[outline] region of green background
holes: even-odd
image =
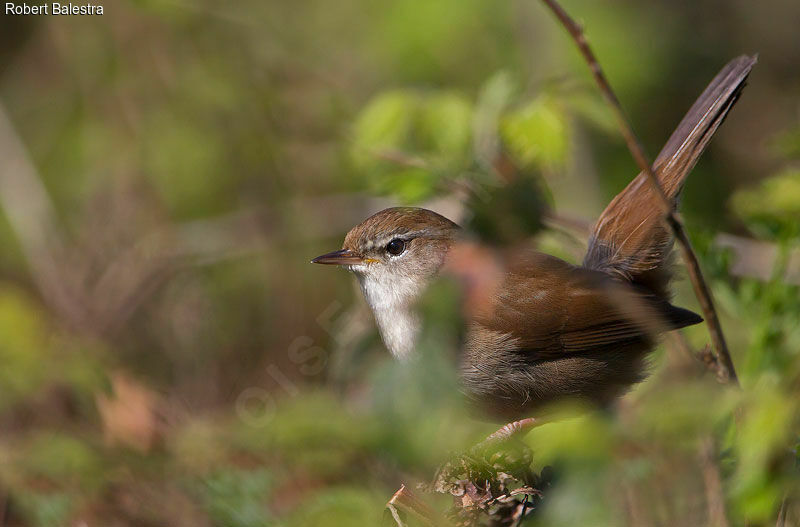
[[[391,361],[347,272],[308,265],[311,257],[339,248],[346,230],[380,208],[397,203],[426,204],[457,212],[460,183],[496,190],[498,181],[487,168],[487,148],[499,143],[558,213],[590,223],[637,170],[574,45],[547,10],[535,0],[132,1],[106,2],[103,17],[0,16],[0,517],[2,524],[28,526],[152,526],[373,525],[399,483],[427,481],[448,452],[463,449],[493,429],[461,409],[451,363],[457,338],[451,291],[446,286],[424,304],[429,315],[420,363],[402,366]],[[528,437],[536,469],[552,464],[560,476],[529,525],[710,525],[702,450],[711,441],[722,486],[720,495],[731,525],[774,525],[782,498],[798,493],[796,453],[800,391],[800,79],[799,2],[565,0],[564,7],[581,23],[636,130],[652,157],[705,85],[728,60],[743,53],[761,53],[747,89],[689,180],[681,209],[715,295],[742,383],[742,391],[716,384],[668,341],[653,359],[653,377],[633,391],[615,415],[595,414],[540,428]],[[536,238],[542,248],[571,260],[581,259],[581,237],[546,230]],[[699,311],[687,279],[677,283],[677,304]],[[684,332],[698,350],[709,340],[703,325]],[[496,206],[494,222],[524,214]],[[425,496],[438,510],[448,507],[449,497]],[[789,519],[800,521],[789,499]]]

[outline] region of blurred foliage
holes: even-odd
[[[142,0],[107,4],[104,17],[1,17],[0,22],[0,117],[10,130],[0,134],[0,165],[0,335],[0,524],[17,526],[251,526],[376,525],[387,500],[400,485],[429,482],[438,466],[495,429],[463,408],[453,364],[459,340],[458,290],[450,283],[437,284],[422,303],[426,323],[418,361],[399,365],[388,358],[346,273],[307,266],[309,258],[339,246],[346,230],[387,203],[431,204],[462,221],[480,239],[499,245],[529,240],[575,262],[582,258],[582,243],[557,230],[539,232],[550,208],[589,222],[636,171],[613,120],[572,43],[538,2],[492,0],[236,2]],[[615,412],[592,411],[537,428],[525,439],[534,472],[550,483],[524,525],[715,525],[714,511],[725,510],[729,526],[772,525],[786,496],[786,525],[800,525],[800,411],[800,288],[796,280],[800,239],[800,128],[797,121],[800,51],[796,35],[800,4],[791,0],[765,2],[572,1],[564,5],[585,26],[588,37],[648,151],[653,155],[705,84],[726,61],[739,53],[762,53],[748,88],[689,181],[682,211],[714,291],[743,389],[720,386],[669,339],[653,359],[653,376],[627,396]],[[734,272],[741,254],[718,248],[720,231],[758,242],[771,251],[748,256],[758,272]],[[452,496],[425,492],[420,498],[441,512],[453,503]],[[699,349],[709,340],[702,326],[685,331],[689,343]],[[696,307],[686,282],[678,284],[678,304]]]
[[[543,227],[543,216],[548,207],[539,178],[526,177],[518,178],[503,186],[483,189],[481,193],[475,193],[467,203],[468,217],[463,226],[481,241],[488,244],[506,246],[524,242],[529,237],[539,232]]]
[[[797,238],[800,234],[797,219],[800,215],[800,169],[794,168],[788,168],[780,173],[765,180],[756,189],[744,189],[735,194],[732,198],[732,206],[739,216],[751,224],[751,228],[762,236],[770,238]]]
[[[541,95],[526,104],[515,112],[504,118],[501,124],[500,131],[501,136],[513,156],[525,166],[557,166],[566,162],[569,138],[568,125],[563,108],[559,107],[551,97]]]
[[[369,102],[355,123],[353,134],[353,159],[364,178],[364,185],[374,193],[395,194],[403,201],[413,203],[430,197],[436,190],[436,185],[442,176],[455,175],[463,169],[469,144],[473,108],[468,101],[454,93],[439,93],[423,95],[405,92],[393,92],[384,94]]]

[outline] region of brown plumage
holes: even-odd
[[[645,286],[663,298],[669,295],[671,234],[662,220],[657,200],[645,173],[641,173],[611,201],[596,223],[589,240],[589,246],[584,262],[585,267],[602,271]],[[743,90],[747,76],[756,62],[756,57],[740,56],[727,64],[711,82],[689,110],[655,160],[653,166],[663,191],[676,207],[687,176],[692,169]]]
[[[414,208],[391,208],[373,215],[348,233],[343,249],[313,259],[315,263],[346,265],[357,276],[387,346],[398,359],[411,356],[419,324],[413,305],[431,278],[445,268],[468,279],[470,289],[481,289],[470,310],[461,368],[465,392],[474,403],[496,419],[510,420],[537,414],[548,404],[570,396],[606,405],[644,377],[645,355],[653,349],[659,333],[702,322],[700,316],[669,303],[671,235],[662,219],[649,183],[641,173],[611,202],[596,223],[582,267],[574,266],[555,257],[531,251],[515,251],[492,255],[477,265],[479,252],[462,251],[459,226],[431,211]],[[654,169],[668,197],[676,204],[685,179],[739,95],[756,58],[742,57],[733,60],[719,73],[688,112],[656,160]],[[468,275],[480,268],[483,276]]]

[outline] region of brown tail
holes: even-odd
[[[671,233],[663,221],[655,196],[645,173],[640,173],[626,188],[611,201],[596,223],[589,241],[588,251],[584,260],[585,267],[610,273],[648,288],[661,298],[667,298],[670,274]],[[652,165],[662,187],[675,208],[686,177],[693,167],[741,93],[750,70],[757,61],[756,57],[741,56],[729,62],[711,82],[682,120]]]

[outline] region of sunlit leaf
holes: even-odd
[[[48,371],[49,349],[47,338],[49,331],[44,313],[24,292],[8,285],[0,286],[0,334],[4,335],[0,347],[0,390],[4,394],[0,401],[0,410],[14,404],[18,400],[35,392],[46,380]]]
[[[496,73],[484,83],[479,94],[476,106],[474,122],[474,143],[475,157],[484,168],[492,167],[499,153],[500,143],[500,122],[501,114],[511,102],[513,96],[519,88],[516,81],[511,74],[505,71],[501,71]]]
[[[765,180],[758,187],[742,190],[733,195],[731,203],[734,211],[743,218],[765,229],[774,236],[787,235],[798,236],[797,218],[800,218],[800,170],[789,168]]]
[[[425,99],[420,118],[419,127],[421,136],[429,142],[433,152],[443,156],[448,156],[457,160],[466,153],[466,149],[470,146],[473,114],[472,105],[465,97],[452,93],[435,93]]]
[[[504,140],[515,159],[526,166],[551,167],[563,165],[566,161],[569,144],[569,125],[565,114],[561,105],[552,98],[546,95],[541,95],[518,109],[513,111],[504,117],[501,124],[501,133]]]
[[[381,94],[369,102],[361,112],[353,127],[353,158],[358,166],[363,169],[368,168],[376,162],[376,155],[382,150],[403,150],[413,125],[414,119],[418,106],[418,98],[413,94],[401,90]]]

